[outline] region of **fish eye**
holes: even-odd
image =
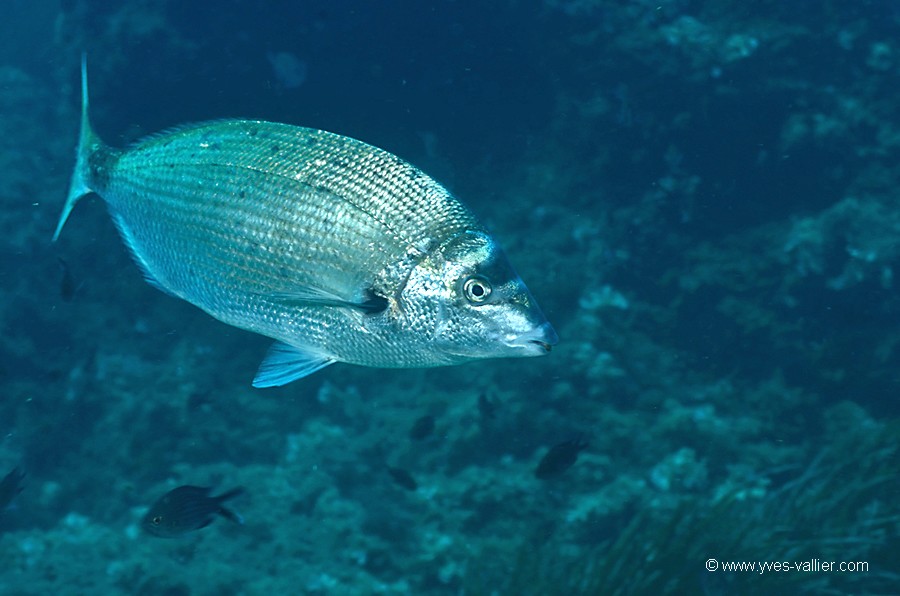
[[[482,303],[489,297],[492,291],[492,287],[490,283],[486,278],[479,276],[472,276],[465,280],[463,287],[463,292],[467,300],[472,303]]]
[[[158,516],[153,517],[151,521],[151,523],[155,526],[156,526],[160,525],[163,519],[164,518],[160,515],[156,515]]]

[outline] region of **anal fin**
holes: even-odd
[[[262,362],[253,381],[253,386],[259,388],[281,386],[309,375],[338,361],[328,356],[306,351],[279,341],[272,345]]]

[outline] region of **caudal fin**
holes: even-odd
[[[89,103],[86,54],[82,54],[81,68],[82,90],[82,105],[80,134],[75,168],[71,178],[68,196],[53,236],[53,241],[56,241],[71,211],[79,199],[92,191],[88,183],[89,177],[88,162],[91,153],[99,142],[90,125],[89,116]]]
[[[244,518],[237,512],[221,504],[246,492],[243,487],[237,487],[237,488],[230,490],[223,494],[212,498],[220,504],[217,513],[235,523],[243,525],[244,523]]]

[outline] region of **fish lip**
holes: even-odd
[[[538,346],[546,353],[551,352],[553,344],[548,343],[540,340],[529,340],[529,343],[534,344]]]

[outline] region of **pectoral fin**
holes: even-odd
[[[367,314],[375,314],[384,310],[387,306],[387,300],[367,290],[365,299],[356,301],[332,293],[318,288],[310,287],[299,287],[287,292],[280,292],[269,294],[268,297],[278,302],[286,304],[326,307],[348,308],[362,311]]]
[[[309,375],[337,361],[330,356],[316,353],[289,345],[282,342],[276,342],[270,348],[262,362],[253,381],[253,386],[259,388],[280,386]]]

